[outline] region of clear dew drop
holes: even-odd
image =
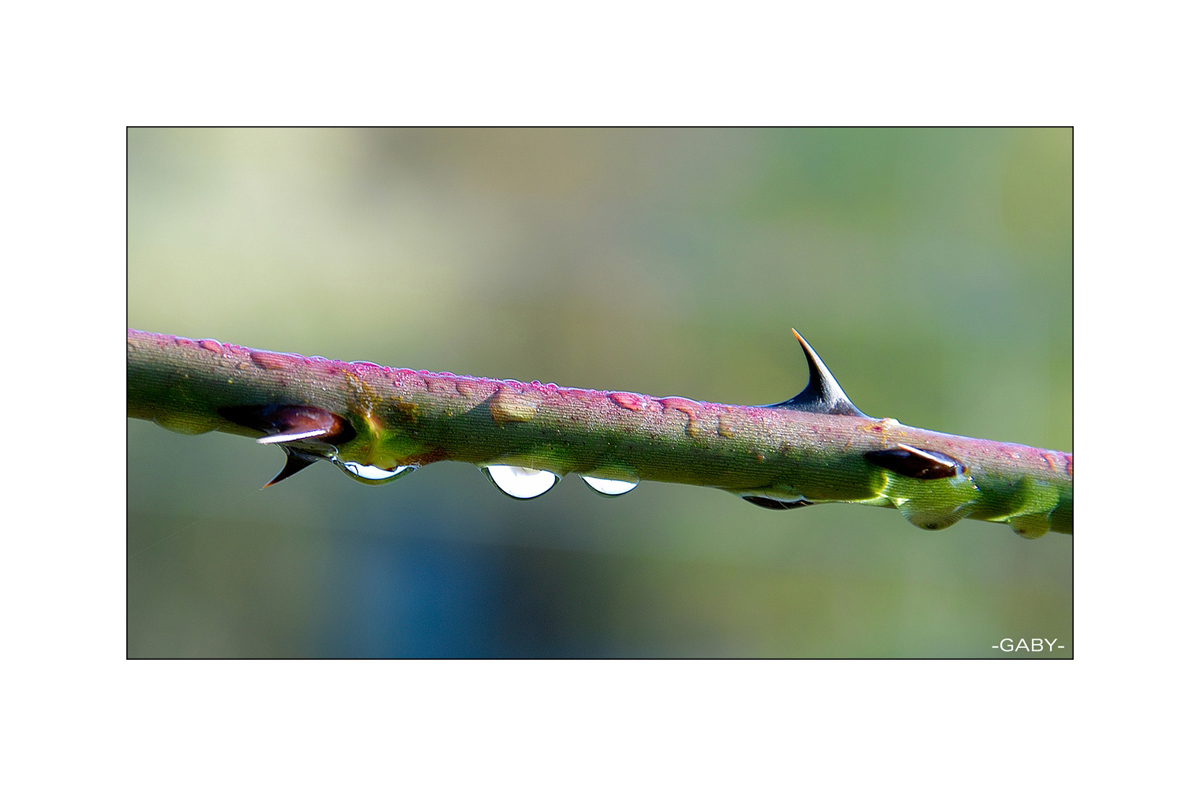
[[[1013,531],[1022,537],[1028,539],[1037,539],[1048,533],[1051,527],[1048,514],[1034,514],[1013,517],[1008,522]]]
[[[617,496],[625,494],[637,487],[639,481],[626,481],[600,478],[585,475],[581,475],[582,480],[591,488],[595,491],[606,496]]]
[[[480,469],[486,474],[496,487],[506,494],[517,499],[532,499],[545,493],[559,481],[559,476],[549,471],[505,465],[490,465]]]
[[[885,483],[878,499],[885,499],[902,513],[909,522],[922,530],[935,531],[946,529],[969,515],[974,506],[978,488],[971,476],[959,470],[953,476],[943,479],[922,480],[903,477],[889,471],[885,473]],[[948,491],[934,496],[913,492],[919,489],[924,489],[927,483],[930,487],[941,483]]]
[[[372,465],[335,459],[330,459],[349,476],[359,482],[374,485],[390,482],[417,469],[416,465],[401,465],[393,468],[387,469]]]
[[[931,509],[920,507],[912,501],[907,501],[897,506],[906,519],[919,528],[933,531],[945,529],[965,518],[968,511],[968,505],[960,505],[950,508]]]

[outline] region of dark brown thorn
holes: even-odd
[[[801,499],[793,501],[786,501],[758,496],[743,496],[742,498],[750,503],[767,509],[778,510],[783,510],[799,508],[816,504],[806,499]]]
[[[868,417],[852,403],[818,355],[793,327],[792,332],[799,342],[805,354],[809,373],[809,382],[802,392],[790,400],[767,406],[777,408],[786,408],[820,414],[843,415],[862,417]]]
[[[225,418],[241,426],[265,433],[257,442],[261,444],[274,444],[304,440],[315,440],[331,445],[343,444],[355,436],[355,431],[345,418],[318,407],[294,405],[266,405],[262,406],[242,406],[222,408],[219,412]]]
[[[298,429],[286,431],[271,435],[262,437],[256,440],[260,444],[272,444],[295,441],[313,438],[320,438],[328,435],[329,433],[324,427],[319,429],[305,430]]]
[[[280,482],[296,474],[316,462],[318,458],[309,454],[299,453],[288,448],[283,447],[286,457],[285,465],[279,473],[262,487],[264,489]]]
[[[868,462],[908,477],[920,480],[928,480],[948,478],[963,473],[963,465],[952,457],[939,452],[919,449],[901,443],[896,448],[869,452],[863,455]]]

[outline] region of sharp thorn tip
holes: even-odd
[[[278,474],[264,485],[261,490],[268,488],[292,476],[311,465],[318,459],[314,456],[298,453],[288,448],[283,447],[286,457],[285,464]]]
[[[815,413],[867,417],[849,399],[817,354],[796,329],[792,327],[792,332],[800,344],[806,357],[809,373],[809,382],[802,392],[790,400],[769,406],[793,409]]]

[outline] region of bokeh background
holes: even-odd
[[[128,135],[128,310],[130,327],[346,360],[742,404],[767,404],[794,396],[806,383],[805,362],[788,328],[805,334],[861,410],[930,429],[1072,450],[1072,148],[1068,129],[721,129],[539,130],[131,129]],[[508,499],[470,465],[440,462],[384,487],[361,486],[324,463],[264,492],[258,488],[283,465],[280,450],[221,433],[185,437],[133,419],[128,426],[128,655],[136,657],[994,657],[1001,638],[1058,638],[1072,656],[1072,538],[1055,534],[1027,542],[1000,524],[966,520],[943,532],[920,532],[895,511],[848,505],[768,512],[717,490],[650,483],[619,499],[602,498],[572,476],[533,502]]]

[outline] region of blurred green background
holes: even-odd
[[[128,310],[130,327],[269,349],[414,368],[743,404],[777,403],[805,386],[805,365],[789,327],[804,333],[863,411],[924,428],[1072,450],[1071,135],[1067,129],[535,130],[132,129],[128,136]],[[443,462],[383,487],[362,487],[325,463],[265,492],[257,489],[283,465],[280,450],[228,435],[181,436],[133,419],[128,426],[128,654],[132,657],[637,657],[994,657],[1001,638],[1057,638],[1072,655],[1072,538],[1055,534],[1027,542],[1000,524],[964,520],[945,532],[920,532],[895,511],[846,505],[768,512],[718,490],[650,483],[621,498],[605,499],[570,476],[540,499],[521,503],[499,493],[473,466]]]

